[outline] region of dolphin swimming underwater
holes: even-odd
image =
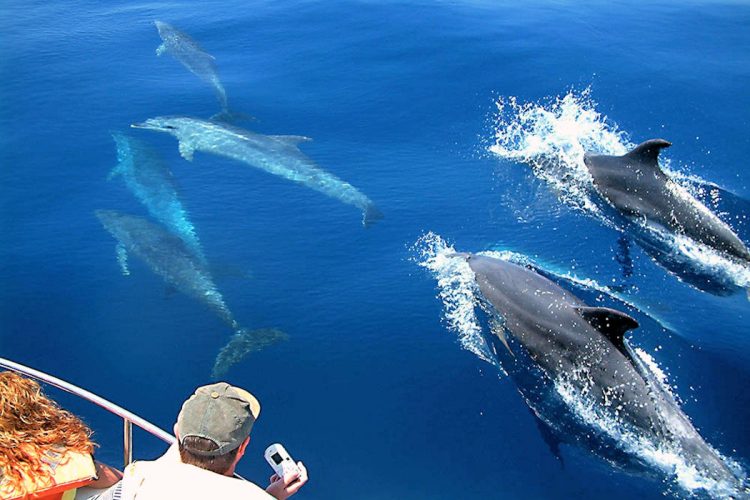
[[[199,261],[181,238],[144,218],[130,215],[111,210],[97,210],[95,214],[105,228],[118,242],[118,257],[122,258],[129,251],[142,259],[155,273],[163,278],[165,282],[184,294],[193,298],[204,304],[235,331],[241,329],[217,288],[208,269]]]
[[[157,20],[155,24],[163,43],[156,49],[157,56],[161,56],[165,51],[169,53],[191,72],[212,86],[221,107],[222,113],[229,114],[226,91],[219,79],[214,57],[203,50],[191,37],[168,24]]]
[[[502,351],[506,346],[511,353],[510,363],[519,363],[524,355],[536,371],[540,371],[556,395],[558,384],[574,395],[574,400],[589,408],[598,419],[604,418],[627,430],[636,446],[648,446],[656,458],[672,453],[680,457],[704,479],[736,493],[741,493],[744,486],[718,453],[702,438],[671,395],[662,387],[653,373],[630,348],[624,337],[625,332],[638,327],[638,322],[620,311],[602,307],[590,307],[571,293],[534,271],[506,261],[474,254],[455,254],[466,260],[474,275],[480,298],[496,320],[491,333]],[[583,418],[569,401],[562,400],[553,414],[546,412],[539,396],[533,394],[539,386],[531,388],[516,384],[535,415],[552,428],[568,414],[578,415],[574,420]],[[591,436],[597,440],[602,433],[601,428],[587,421],[581,442]],[[638,453],[618,444],[626,456]],[[661,469],[669,474],[677,471]],[[510,334],[512,346],[505,334]]]
[[[112,136],[116,144],[118,163],[111,172],[108,179],[121,175],[126,186],[147,209],[152,216],[167,227],[172,232],[181,238],[194,255],[204,265],[208,264],[192,223],[178,195],[177,186],[172,173],[168,167],[157,154],[140,141],[121,133],[113,133]]]
[[[279,136],[258,134],[222,123],[207,121],[190,117],[169,116],[151,118],[142,123],[134,124],[130,127],[146,129],[169,133],[177,138],[180,155],[192,162],[194,151],[201,151],[236,160],[278,176],[308,187],[347,204],[353,205],[363,211],[363,224],[367,226],[381,218],[382,214],[368,197],[350,184],[323,170],[299,149],[298,144],[312,139],[300,136]]]
[[[194,255],[181,238],[144,218],[133,216],[110,210],[96,210],[95,214],[104,227],[117,241],[117,253],[122,267],[128,251],[132,252],[142,259],[155,273],[163,278],[165,282],[186,295],[202,303],[234,330],[233,341],[220,351],[220,357],[226,368],[237,362],[249,353],[258,351],[268,346],[288,338],[283,331],[273,328],[265,328],[254,330],[240,327],[214,283],[209,271]],[[232,348],[237,348],[238,353],[231,353]]]
[[[665,228],[672,232],[684,235],[697,242],[736,258],[746,263],[750,262],[750,251],[727,224],[662,171],[658,164],[658,157],[660,150],[672,144],[662,139],[652,139],[641,144],[625,155],[616,156],[585,154],[584,162],[593,179],[596,189],[606,200],[629,219]]]

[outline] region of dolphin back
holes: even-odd
[[[623,156],[596,155],[586,154],[584,162],[593,178],[594,184],[601,195],[619,211],[627,217],[665,228],[671,232],[684,235],[697,242],[745,261],[750,261],[750,251],[735,233],[731,227],[668,175],[658,166],[659,152],[672,144],[664,139],[651,139],[640,144]]]

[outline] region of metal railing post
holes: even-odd
[[[133,457],[132,442],[132,423],[129,419],[125,418],[123,420],[124,427],[123,430],[123,441],[124,463],[123,468],[127,467],[132,461]]]

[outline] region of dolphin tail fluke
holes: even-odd
[[[226,345],[219,351],[214,364],[211,376],[215,381],[226,374],[230,367],[239,362],[249,354],[260,351],[269,346],[287,339],[288,335],[280,329],[274,328],[251,329],[243,328],[239,328]]]
[[[366,207],[364,211],[363,220],[363,226],[368,227],[384,217],[383,213],[372,203],[369,203]]]
[[[277,328],[268,328],[254,329],[240,328],[237,333],[247,337],[252,348],[252,352],[256,352],[274,344],[288,339],[288,335],[283,331]]]

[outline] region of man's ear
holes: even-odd
[[[248,436],[241,444],[238,449],[238,456],[239,456],[243,455],[250,441],[250,436]]]
[[[173,427],[173,432],[175,436],[179,438],[177,434],[178,434],[177,431],[177,423],[175,423]]]

